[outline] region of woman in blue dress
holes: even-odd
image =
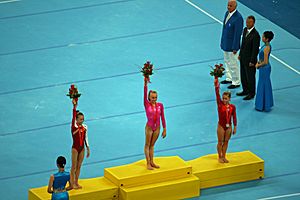
[[[51,175],[50,178],[47,191],[52,194],[52,196],[51,200],[69,200],[69,196],[67,191],[71,190],[72,188],[72,186],[70,180],[70,174],[69,172],[65,172],[64,168],[66,163],[66,161],[65,157],[61,156],[60,155],[57,159],[57,166],[59,170],[57,173]],[[69,182],[69,186],[67,188],[66,186],[67,182]]]
[[[272,31],[264,31],[262,38],[263,43],[264,41],[264,46],[260,48],[259,55],[259,61],[256,65],[256,67],[259,71],[259,78],[257,88],[257,92],[255,104],[255,109],[259,111],[266,111],[266,112],[270,111],[272,106],[273,106],[273,97],[271,81],[270,77],[271,71],[271,66],[269,62],[269,56],[271,52],[271,48],[270,41],[273,39],[274,35]]]

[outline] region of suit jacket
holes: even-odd
[[[247,37],[246,36],[247,32],[247,28],[245,27],[243,31],[242,42],[240,51],[239,56],[240,54],[240,59],[244,61],[245,62],[250,62],[254,64],[258,63],[257,62],[257,57],[259,50],[260,41],[260,37],[259,34],[255,28],[251,31]]]
[[[232,52],[233,50],[238,51],[240,48],[240,42],[241,36],[243,29],[243,19],[240,13],[236,10],[236,11],[230,18],[226,24],[225,23],[226,18],[229,13],[228,10],[225,14],[224,20],[223,22],[223,26],[221,40],[221,49],[225,51]]]

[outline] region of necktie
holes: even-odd
[[[227,23],[230,18],[230,15],[229,12],[225,20],[225,25]]]
[[[225,25],[227,23],[230,18],[230,15],[229,12],[225,20]]]
[[[247,30],[246,37],[250,34],[250,30],[248,28]]]

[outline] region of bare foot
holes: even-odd
[[[221,158],[218,159],[219,163],[224,163],[224,160]]]
[[[73,189],[76,189],[74,190],[78,189],[77,185],[73,184]]]
[[[229,161],[225,158],[223,158],[224,163],[229,163]]]
[[[153,161],[151,164],[151,166],[158,169],[159,167],[160,169],[160,166],[155,164]]]
[[[73,185],[75,186],[72,188],[77,189],[82,189],[82,186],[77,183]]]
[[[154,170],[154,168],[150,165],[152,164],[147,164],[147,169],[150,170]]]

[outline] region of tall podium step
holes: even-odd
[[[79,184],[83,186],[83,188],[79,190],[73,190],[69,191],[69,194],[70,200],[117,200],[118,198],[118,187],[105,178],[103,177],[98,177],[100,178],[84,179],[79,180]],[[51,200],[51,194],[47,193],[47,186],[46,186],[38,188],[30,189],[28,193],[28,199],[31,200]]]
[[[229,163],[218,163],[218,155],[216,154],[207,155],[193,160],[187,161],[187,163],[191,164],[193,169],[193,174],[197,176],[200,180],[200,188],[206,188],[224,185],[228,184],[260,179],[264,177],[264,161],[253,153],[249,151],[243,151],[245,152],[229,153],[227,154],[227,158],[229,161]]]
[[[178,156],[172,156],[170,157],[160,157],[154,158],[155,163],[157,163],[160,167],[159,169],[149,170],[146,169],[146,163],[145,159],[130,164],[109,168],[104,169],[104,177],[106,178],[115,184],[120,187],[132,187],[149,184],[162,182],[176,179],[185,178],[191,176],[192,172],[192,166],[186,162]]]
[[[200,195],[199,180],[196,176],[192,175],[191,176],[184,178],[172,180],[159,183],[155,183],[147,185],[143,185],[134,187],[121,187],[119,197],[120,200],[175,200],[196,197]]]

